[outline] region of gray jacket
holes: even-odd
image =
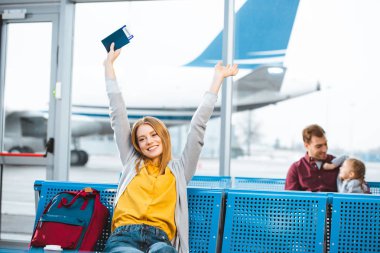
[[[175,238],[173,240],[173,244],[179,253],[189,252],[189,231],[188,212],[187,189],[187,185],[193,176],[195,172],[203,144],[206,125],[212,114],[217,99],[216,95],[210,92],[206,92],[201,103],[192,118],[186,144],[181,156],[178,160],[171,160],[168,165],[176,180],[176,185],[177,197],[175,213],[175,220],[177,231]],[[112,80],[106,80],[107,92],[109,98],[110,106],[111,125],[114,131],[115,138],[122,163],[123,169],[118,186],[117,192],[114,203],[116,205],[121,195],[136,174],[135,169],[135,162],[138,157],[138,155],[131,143],[131,130],[127,115],[125,103],[120,90],[116,81]]]
[[[360,180],[356,179],[353,179],[343,180],[339,178],[337,180],[338,192],[341,193],[368,193],[369,191],[369,190],[366,184],[363,184],[363,188],[362,189]]]

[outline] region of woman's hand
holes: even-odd
[[[214,72],[214,76],[213,81],[210,87],[209,91],[216,94],[218,93],[221,85],[225,77],[235,76],[238,72],[239,71],[238,66],[237,64],[232,65],[228,64],[225,66],[223,66],[221,61],[220,61],[215,65]]]
[[[107,57],[104,62],[105,66],[107,64],[113,64],[113,62],[117,59],[121,52],[121,49],[119,49],[115,51],[114,48],[115,45],[113,41],[110,46],[110,50],[107,55]]]
[[[119,49],[115,51],[114,48],[115,43],[111,43],[110,50],[107,55],[107,57],[104,61],[105,73],[105,77],[108,79],[116,80],[116,77],[113,66],[114,61],[117,59],[121,52],[121,49]]]
[[[219,61],[215,66],[215,74],[216,76],[220,76],[221,78],[225,78],[231,76],[235,76],[238,72],[239,71],[238,66],[237,64],[232,65],[228,64],[225,66],[223,66],[221,61]]]

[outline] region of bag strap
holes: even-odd
[[[62,207],[63,206],[67,208],[71,207],[76,201],[79,197],[81,197],[85,199],[85,200],[81,208],[79,209],[83,210],[85,209],[88,203],[88,199],[89,197],[98,196],[97,191],[89,187],[86,187],[78,192],[71,200],[68,204],[68,202],[66,198],[62,198],[58,206],[58,208]],[[74,194],[76,193],[71,193]]]

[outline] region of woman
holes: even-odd
[[[214,77],[208,92],[204,96],[202,101],[192,119],[185,148],[179,160],[172,160],[170,135],[165,125],[158,119],[151,117],[145,117],[137,121],[131,129],[129,124],[124,101],[116,80],[113,64],[120,54],[120,49],[115,51],[113,42],[111,48],[104,63],[107,91],[110,103],[111,125],[115,133],[115,137],[123,167],[114,204],[114,212],[112,222],[112,233],[106,244],[105,252],[189,252],[187,189],[187,185],[194,174],[202,147],[206,125],[212,114],[219,90],[224,78],[236,75],[238,71],[237,65],[224,67],[219,62],[215,67]]]

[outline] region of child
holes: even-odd
[[[349,158],[346,156],[341,156],[333,160],[331,164],[325,163],[322,168],[329,170],[335,168],[341,164],[340,172],[337,179],[338,192],[343,193],[370,193],[370,189],[364,179],[365,175],[365,166],[363,162],[357,159],[353,158]]]

